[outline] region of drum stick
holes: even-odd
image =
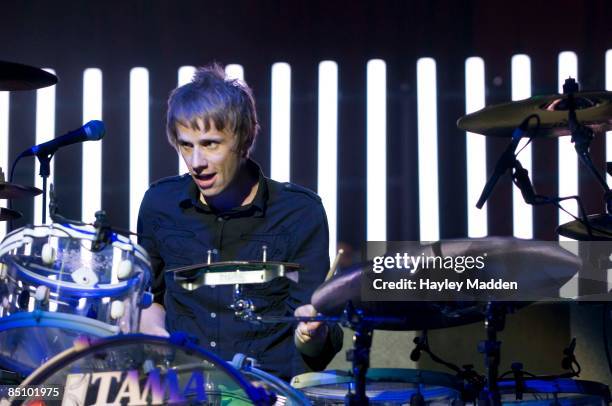
[[[343,249],[339,249],[335,258],[326,276],[325,281],[327,281],[332,278],[335,272],[339,262],[340,258],[344,252],[344,250]]]

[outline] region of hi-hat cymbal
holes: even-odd
[[[18,219],[22,217],[21,213],[17,211],[5,208],[0,208],[0,221],[5,221]]]
[[[535,96],[524,100],[489,106],[460,118],[457,122],[458,128],[471,132],[491,136],[510,137],[515,129],[530,115],[537,114],[540,119],[540,129],[534,134],[530,135],[538,138],[545,137],[555,137],[569,135],[567,97],[566,95],[554,94],[556,95]],[[602,132],[612,129],[612,92],[599,91],[601,92],[580,92],[574,93],[577,119],[582,124],[589,127],[596,132]],[[528,129],[533,130],[536,126],[536,120],[530,120]]]
[[[39,195],[43,191],[35,187],[22,185],[6,182],[0,182],[0,199],[15,199],[27,197],[33,197]]]
[[[58,80],[57,76],[38,68],[13,62],[0,61],[0,91],[9,91],[32,90],[42,88],[56,84]]]

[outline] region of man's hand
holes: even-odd
[[[294,341],[298,349],[303,353],[310,356],[316,356],[318,352],[322,349],[326,341],[329,330],[327,324],[320,322],[300,322],[295,330]],[[307,304],[299,307],[294,311],[294,316],[299,317],[308,317],[317,316],[317,312],[311,304]]]
[[[169,333],[165,328],[165,311],[164,307],[157,303],[153,303],[150,307],[142,310],[140,320],[139,332],[142,333],[156,336],[169,337]]]

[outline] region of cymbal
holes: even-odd
[[[9,91],[32,90],[42,88],[56,84],[58,80],[57,76],[38,68],[13,62],[0,61],[0,91]]]
[[[181,287],[187,290],[194,290],[202,286],[230,285],[239,284],[256,284],[265,283],[279,277],[286,277],[297,282],[297,271],[301,269],[301,265],[295,263],[277,262],[269,261],[265,262],[259,261],[223,261],[221,262],[197,264],[168,270],[165,272],[172,272],[175,280]]]
[[[15,199],[27,197],[33,197],[39,195],[43,191],[35,187],[0,181],[0,199]]]
[[[405,250],[409,255],[429,257],[434,256],[453,257],[476,257],[484,254],[486,258],[485,279],[504,279],[516,281],[524,294],[520,295],[515,291],[500,292],[496,299],[490,299],[485,293],[466,291],[452,295],[447,293],[443,296],[417,290],[401,292],[401,298],[386,298],[393,301],[362,299],[372,280],[381,275],[372,272],[373,262],[358,265],[323,283],[312,295],[311,303],[323,316],[336,316],[341,314],[349,301],[366,316],[373,318],[380,317],[404,317],[406,321],[402,324],[381,322],[373,323],[375,328],[390,330],[418,330],[443,328],[473,323],[484,318],[487,300],[508,301],[514,307],[522,307],[533,301],[558,297],[559,289],[577,273],[582,261],[573,254],[550,242],[535,242],[502,237],[489,237],[480,239],[442,241],[439,246],[425,245]],[[419,268],[409,273],[401,273],[401,278],[419,278],[427,272]],[[470,275],[455,271],[457,280],[465,279]]]
[[[612,216],[607,214],[597,214],[587,216],[592,229],[592,234],[589,233],[585,224],[579,220],[574,220],[565,224],[558,226],[556,232],[560,235],[579,241],[612,241]]]
[[[6,221],[11,220],[18,219],[22,217],[21,213],[17,211],[5,208],[0,208],[0,221]]]
[[[520,125],[524,119],[533,114],[537,114],[540,118],[540,128],[533,136],[537,138],[549,138],[570,135],[568,127],[567,95],[553,94],[555,95],[536,96],[523,100],[489,106],[460,118],[457,122],[457,126],[463,130],[488,136],[511,137],[514,129]],[[612,129],[612,92],[602,91],[598,92],[574,92],[577,119],[582,124],[589,127],[595,132],[602,132]],[[534,130],[536,126],[536,120],[530,120],[529,129]]]

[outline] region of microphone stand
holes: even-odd
[[[53,156],[53,153],[43,153],[35,155],[38,158],[40,166],[39,174],[42,178],[43,181],[42,186],[42,224],[46,224],[47,200],[47,186],[48,178],[50,175],[50,162]]]

